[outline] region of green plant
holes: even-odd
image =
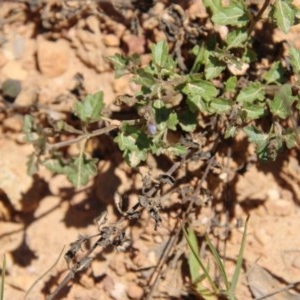
[[[65,174],[75,187],[85,185],[97,172],[98,158],[85,151],[88,140],[97,136],[110,133],[126,161],[133,169],[144,163],[150,154],[155,156],[166,155],[173,161],[174,165],[168,172],[159,178],[159,183],[153,187],[143,183],[143,191],[136,205],[124,213],[120,204],[116,205],[123,218],[139,218],[142,209],[146,208],[158,227],[161,220],[158,213],[161,208],[160,186],[166,182],[173,184],[175,180],[173,176],[180,165],[193,160],[204,160],[210,170],[213,160],[206,159],[218,153],[220,143],[226,146],[226,140],[234,141],[238,132],[243,132],[249,142],[256,145],[257,156],[262,160],[275,159],[280,151],[300,146],[299,136],[300,128],[296,121],[299,116],[300,108],[299,78],[300,74],[300,51],[289,44],[287,54],[279,56],[271,49],[266,49],[267,54],[260,52],[257,46],[257,40],[264,45],[257,35],[256,24],[261,21],[272,30],[279,29],[286,33],[297,20],[298,10],[290,0],[266,0],[258,11],[253,13],[243,0],[230,1],[229,5],[223,6],[220,1],[204,0],[209,15],[205,34],[198,36],[189,53],[179,52],[177,43],[172,49],[165,40],[151,46],[151,62],[143,67],[139,55],[128,56],[117,54],[110,58],[117,78],[129,73],[134,83],[140,87],[136,94],[119,96],[116,101],[122,115],[123,107],[130,108],[133,116],[131,119],[115,119],[105,108],[104,96],[101,91],[78,101],[74,106],[73,113],[77,118],[75,122],[47,120],[26,115],[24,123],[24,132],[26,140],[34,145],[36,152],[29,158],[28,169],[30,174],[36,172],[41,164],[55,173]],[[207,236],[206,241],[221,273],[225,288],[216,286],[209,272],[209,268],[203,265],[198,255],[197,244],[193,233],[189,231],[184,233],[191,249],[190,264],[192,281],[201,295],[224,295],[229,299],[233,299],[240,271],[246,233],[244,234],[234,276],[230,283],[220,256]],[[187,193],[182,193],[183,202],[191,201],[193,207],[196,198],[201,192],[202,179],[190,198]],[[61,149],[76,143],[80,145],[78,155],[71,157]],[[211,289],[207,290],[201,283],[205,279],[209,281]],[[229,31],[222,37],[219,31],[220,27]],[[268,63],[262,67],[261,62],[263,57]],[[198,278],[199,266],[204,273]],[[118,241],[112,240],[111,244],[116,245]],[[70,277],[77,272],[76,267]],[[274,46],[283,47],[279,44]]]
[[[191,278],[193,286],[197,294],[198,294],[205,299],[213,299],[217,296],[224,295],[227,299],[234,300],[236,299],[235,294],[243,260],[247,231],[248,219],[247,219],[237,259],[234,273],[231,281],[229,281],[224,263],[218,251],[212,243],[207,234],[205,236],[205,240],[216,264],[218,270],[221,276],[223,287],[216,283],[211,274],[209,266],[205,266],[200,255],[196,234],[192,229],[183,228],[183,232],[190,249],[190,253],[188,257]],[[209,284],[209,289],[203,284],[206,279]],[[200,269],[204,274],[198,274]]]

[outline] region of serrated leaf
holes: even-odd
[[[213,14],[212,19],[213,22],[218,25],[231,25],[235,26],[236,25],[240,25],[240,26],[244,25],[249,21],[247,16],[243,8],[237,5],[234,6],[224,7],[220,10]]]
[[[229,112],[232,107],[232,101],[226,99],[218,98],[214,98],[209,104],[209,108],[210,112],[215,113],[221,114]]]
[[[290,58],[290,62],[293,68],[295,73],[300,73],[300,51],[297,49],[293,47],[290,47],[289,50]]]
[[[125,160],[132,168],[137,167],[140,163],[141,161],[145,161],[147,157],[147,153],[144,151],[139,151],[135,150],[137,151],[130,151],[126,152],[124,156]]]
[[[281,86],[278,93],[276,93],[273,100],[269,102],[269,106],[271,111],[273,115],[277,116],[282,119],[286,119],[291,113],[291,107],[294,102],[296,98],[292,96],[292,92],[291,87],[289,84],[284,84],[286,85]]]
[[[90,123],[101,120],[101,113],[104,106],[103,97],[103,92],[101,91],[92,95],[88,95],[82,102],[78,102],[76,103],[74,108],[74,112],[80,119],[82,121],[85,123]]]
[[[205,6],[210,8],[214,14],[215,13],[217,12],[221,9],[222,9],[221,1],[219,0],[204,0],[204,2]]]
[[[205,69],[204,71],[205,75],[205,79],[208,80],[212,79],[216,77],[221,74],[221,73],[226,67],[224,64],[217,59],[213,57],[210,57],[208,61],[205,65]]]
[[[115,55],[109,57],[110,62],[113,64],[113,67],[115,71],[115,74],[116,78],[119,78],[129,72],[127,71],[126,67],[128,62],[126,58],[123,56],[119,54],[115,54]]]
[[[244,131],[247,135],[249,139],[249,141],[255,143],[257,146],[257,152],[260,153],[264,151],[267,147],[269,140],[269,135],[264,133],[259,132],[254,126],[248,126],[243,129]]]
[[[167,122],[167,127],[170,129],[175,131],[178,128],[176,128],[179,121],[178,120],[177,114],[173,112],[171,114],[170,112]]]
[[[217,96],[218,92],[219,92],[213,84],[207,81],[201,79],[193,78],[192,79],[192,80],[186,84],[186,85],[182,90],[185,94],[193,96],[201,96],[204,100],[208,101]]]
[[[64,171],[68,179],[74,186],[78,188],[78,187],[86,185],[91,177],[95,176],[97,173],[97,165],[98,159],[88,159],[83,155],[74,160],[73,164],[69,165],[64,168]]]
[[[234,92],[236,88],[237,82],[237,78],[236,76],[233,76],[229,77],[227,81],[226,80],[225,85],[226,91],[230,92]]]
[[[274,6],[274,16],[279,27],[284,33],[288,33],[288,30],[289,32],[291,26],[294,25],[295,19],[295,8],[293,8],[292,2],[289,0],[276,0]]]
[[[281,78],[282,78],[284,71],[282,66],[280,62],[279,61],[275,61],[277,62],[273,63],[270,69],[270,70],[263,74],[263,79],[269,84],[276,82]]]
[[[155,79],[152,74],[150,74],[146,71],[144,69],[140,69],[136,71],[138,76],[134,76],[136,77],[132,78],[132,81],[138,84],[146,87],[150,89],[152,88],[155,83]]]
[[[237,97],[237,101],[240,103],[252,103],[256,100],[262,101],[264,98],[264,90],[262,85],[258,82],[251,82],[248,87],[247,87],[240,91],[240,92]]]
[[[248,121],[261,118],[265,113],[265,105],[263,104],[245,104],[242,109],[243,113],[244,111],[246,115],[246,121]]]
[[[168,60],[168,55],[169,50],[166,41],[163,40],[159,42],[152,47],[152,58],[154,63],[158,66],[162,68],[166,67],[166,64]]]
[[[189,107],[192,112],[196,112],[198,110],[202,112],[208,112],[208,103],[205,101],[203,99],[200,95],[195,95],[191,96],[188,96],[187,101],[187,103]]]
[[[81,155],[75,158],[70,161],[66,166],[62,161],[58,159],[47,160],[44,164],[50,171],[57,173],[66,175],[68,179],[75,187],[79,187],[87,184],[90,178],[91,177],[97,175],[97,165],[98,159],[92,158],[94,159],[88,159],[85,155]]]
[[[237,29],[229,32],[226,41],[227,45],[226,49],[228,50],[234,48],[242,47],[243,49],[245,46],[245,42],[248,38],[248,32],[243,29]]]

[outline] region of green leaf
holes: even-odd
[[[22,130],[25,135],[25,141],[29,143],[33,142],[35,138],[34,137],[34,121],[33,117],[29,115],[25,115],[24,119],[23,126]]]
[[[232,137],[234,137],[237,131],[237,127],[235,126],[230,125],[228,128],[227,127],[224,135],[225,139]]]
[[[90,123],[101,120],[101,113],[104,106],[103,97],[103,92],[101,91],[92,95],[88,95],[82,102],[77,102],[75,105],[74,109],[74,113],[85,123]]]
[[[236,76],[232,76],[230,77],[229,77],[225,83],[225,85],[226,91],[230,92],[234,92],[236,88],[237,82],[237,78]]]
[[[232,107],[232,101],[226,99],[218,98],[214,98],[209,104],[209,106],[210,112],[215,113],[221,114],[229,112]]]
[[[300,72],[300,51],[297,49],[293,47],[291,47],[289,48],[290,62],[294,70],[294,72],[299,74]]]
[[[207,81],[200,79],[199,79],[195,76],[191,76],[191,81],[187,83],[185,87],[182,90],[185,94],[193,96],[201,96],[204,100],[209,101],[213,98],[216,97],[219,91],[217,90],[213,84]]]
[[[251,82],[248,87],[244,88],[246,89],[241,90],[237,97],[237,101],[240,103],[252,103],[256,100],[262,101],[263,99],[264,101],[264,90],[262,85],[258,82]]]
[[[285,133],[283,137],[284,140],[288,149],[291,149],[298,146],[299,148],[300,144],[300,127],[299,127],[295,130],[291,128],[288,128]]]
[[[187,101],[187,103],[189,107],[192,112],[196,112],[198,110],[202,112],[207,112],[209,111],[208,107],[208,103],[205,101],[203,99],[200,95],[191,95],[193,96],[188,96]]]
[[[292,90],[290,85],[288,84],[284,84],[286,85],[281,86],[278,93],[276,93],[273,100],[269,102],[269,106],[271,111],[273,115],[277,116],[282,119],[286,119],[291,113],[291,107],[294,102],[296,98],[292,96]]]
[[[233,5],[228,7],[224,7],[220,10],[213,14],[212,19],[213,22],[218,25],[234,25],[232,26],[238,25],[242,26],[247,24],[248,20],[249,22],[247,15],[246,15],[243,7],[239,5]]]
[[[158,66],[162,68],[166,67],[166,66],[168,59],[168,55],[169,50],[166,41],[163,40],[157,43],[158,44],[153,45],[152,50],[152,58],[154,63]]]
[[[248,126],[243,129],[244,131],[247,135],[249,139],[249,141],[255,143],[257,147],[257,152],[261,158],[268,145],[269,141],[269,135],[264,133],[259,132],[254,126]]]
[[[201,65],[205,63],[205,54],[206,50],[204,45],[201,45],[201,48],[199,45],[195,45],[192,50],[192,54],[195,56],[193,65],[190,71],[190,74],[196,73],[200,69]]]
[[[66,166],[61,159],[54,159],[48,160],[43,164],[51,171],[57,173],[66,175],[68,179],[75,187],[79,187],[87,184],[90,178],[97,174],[97,165],[98,159],[88,159],[84,154],[74,158]]]
[[[94,177],[97,173],[97,165],[98,159],[88,159],[84,156],[86,155],[82,155],[80,156],[74,160],[72,164],[68,165],[64,168],[64,171],[69,181],[76,187],[78,187],[86,185],[91,177]]]
[[[243,49],[245,46],[245,42],[248,38],[248,34],[246,30],[245,32],[245,29],[236,29],[229,32],[226,41],[227,45],[226,49],[228,50],[234,48],[242,47]]]
[[[274,6],[274,14],[273,12],[276,21],[279,27],[284,33],[288,33],[289,30],[292,25],[294,25],[295,19],[295,9],[292,4],[293,3],[289,0],[276,0]]]
[[[114,140],[118,145],[120,149],[123,153],[125,160],[131,167],[136,167],[141,161],[146,160],[147,154],[150,150],[152,146],[152,142],[150,138],[136,126],[131,125],[124,122],[117,136]]]
[[[167,127],[170,129],[175,131],[177,129],[176,127],[179,121],[176,113],[172,112],[171,114],[170,112],[167,122]]]
[[[137,77],[136,75],[133,79],[132,77],[132,81],[142,86],[149,88],[149,90],[153,89],[153,85],[155,84],[155,79],[153,75],[149,73],[144,69],[140,69],[138,70],[137,71]]]
[[[263,103],[260,103],[256,104],[245,104],[242,109],[243,113],[244,111],[246,115],[246,121],[248,121],[261,118],[265,113],[265,106]]]
[[[205,65],[205,71],[204,69],[205,77],[208,81],[209,80],[214,78],[220,75],[221,73],[226,67],[224,63],[219,61],[218,59],[214,57],[210,57]]]
[[[211,9],[211,10],[214,14],[221,10],[222,8],[221,1],[219,0],[204,0],[204,2],[205,6]]]
[[[277,61],[273,63],[270,69],[270,70],[263,74],[263,79],[269,84],[276,82],[280,79],[281,79],[284,73],[283,67],[279,61]]]
[[[116,78],[119,78],[129,72],[128,71],[126,68],[128,63],[128,59],[122,55],[118,54],[112,55],[114,56],[109,57],[109,61],[113,64],[113,67],[115,71],[115,74]]]
[[[195,247],[193,240],[190,239],[189,231],[187,231],[187,229],[183,227],[183,232],[186,240],[188,244],[189,248],[193,254],[194,257],[197,262],[197,263],[205,275],[205,276],[209,282],[210,286],[215,294],[218,294],[219,291],[218,288],[214,282],[214,281],[210,275],[207,267],[205,267],[200,258],[200,256]]]
[[[181,156],[185,154],[186,154],[187,150],[187,147],[184,146],[180,144],[173,144],[173,145],[167,148],[167,151],[172,154],[176,156]]]

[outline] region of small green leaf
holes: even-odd
[[[185,154],[186,154],[187,150],[188,149],[184,146],[180,144],[175,144],[167,148],[167,151],[172,154],[176,156],[181,156]]]
[[[234,137],[237,131],[237,127],[235,126],[230,125],[228,128],[227,127],[224,135],[225,139],[232,137]]]
[[[209,111],[208,107],[208,103],[205,101],[203,99],[200,95],[191,95],[193,96],[188,96],[187,101],[187,103],[189,107],[192,112],[196,112],[198,110],[202,112],[207,112]]]
[[[249,139],[249,141],[255,143],[257,146],[257,152],[260,157],[262,156],[268,145],[269,141],[269,135],[264,133],[259,132],[254,126],[248,126],[243,129],[245,133],[246,133]]]
[[[137,77],[136,75],[133,79],[132,77],[132,81],[142,86],[149,88],[149,90],[153,89],[153,85],[155,84],[155,79],[153,75],[149,73],[144,69],[140,69],[138,70],[137,71]]]
[[[248,34],[246,30],[245,32],[245,29],[236,29],[229,32],[226,41],[227,45],[226,49],[228,50],[234,48],[242,47],[243,49],[245,46],[245,42],[248,38]]]
[[[224,7],[220,10],[213,14],[212,19],[213,22],[218,25],[231,25],[236,26],[234,25],[239,25],[241,26],[246,25],[249,20],[242,6],[237,5],[233,5],[228,7]]]
[[[263,99],[264,101],[264,90],[262,85],[258,82],[251,82],[248,87],[240,91],[239,95],[237,97],[237,101],[240,103],[252,103],[256,100],[262,101]]]
[[[97,165],[98,159],[89,159],[84,156],[86,155],[81,155],[71,160],[72,161],[65,165],[60,159],[52,159],[45,162],[44,165],[51,171],[57,173],[66,175],[68,179],[75,187],[79,187],[87,184],[90,178],[97,174]]]
[[[247,103],[243,106],[242,110],[246,115],[246,121],[248,121],[261,118],[265,113],[265,106],[263,103],[253,104],[247,104]]]
[[[222,71],[226,68],[226,65],[222,62],[220,62],[217,58],[213,57],[209,57],[208,61],[205,65],[205,69],[204,71],[205,75],[205,79],[208,80],[212,79],[220,75]]]
[[[23,132],[25,135],[25,141],[29,143],[33,142],[35,138],[34,137],[34,124],[33,117],[29,115],[25,115],[23,125],[23,129],[22,127]]]
[[[195,76],[191,76],[191,81],[186,84],[186,85],[182,90],[185,94],[195,96],[201,96],[204,100],[209,101],[213,98],[216,97],[219,92],[216,88],[211,82],[200,79],[199,79]]]
[[[97,165],[98,159],[88,159],[83,155],[80,156],[74,160],[73,164],[68,165],[64,169],[64,171],[69,181],[76,187],[84,186],[88,183],[89,179],[97,174]]]
[[[293,47],[290,47],[289,50],[290,58],[290,62],[294,70],[294,72],[299,74],[300,72],[300,51],[297,49]]]
[[[237,78],[236,76],[233,76],[229,77],[227,81],[226,80],[225,85],[226,91],[230,92],[234,92],[236,88],[237,82]]]
[[[279,61],[277,61],[273,63],[270,69],[270,70],[263,74],[263,79],[269,84],[276,82],[280,79],[281,79],[284,73],[283,67]]]
[[[219,0],[204,0],[204,3],[206,7],[209,7],[214,14],[221,10],[222,8],[221,1]]]
[[[101,113],[104,106],[103,99],[103,92],[101,91],[92,95],[88,95],[82,102],[77,102],[75,105],[74,109],[74,113],[85,123],[90,123],[101,120]]]
[[[115,74],[116,78],[119,78],[129,72],[128,71],[126,68],[128,63],[128,59],[123,56],[119,54],[112,55],[114,56],[109,57],[109,61],[113,64],[114,71],[115,69]]]
[[[159,42],[152,47],[152,58],[154,63],[158,66],[162,68],[166,67],[166,64],[168,60],[168,54],[169,50],[166,41],[163,40]]]
[[[176,127],[179,121],[178,120],[177,114],[173,112],[171,114],[170,112],[167,122],[167,127],[170,129],[175,131],[177,129]]]
[[[294,102],[296,98],[292,96],[292,92],[291,87],[289,84],[285,84],[280,87],[279,92],[275,94],[273,101],[269,101],[269,106],[271,111],[273,115],[277,116],[282,119],[286,119],[291,113],[291,107]]]
[[[218,98],[214,98],[209,104],[209,106],[210,112],[215,113],[221,114],[229,112],[232,107],[232,101],[226,99]]]
[[[284,33],[288,33],[288,30],[289,32],[291,26],[294,25],[295,19],[295,11],[296,11],[292,4],[292,1],[288,0],[276,0],[274,6],[274,16],[277,23],[279,27]]]
[[[288,128],[285,133],[283,137],[284,140],[288,149],[291,149],[298,146],[299,148],[300,144],[299,142],[300,136],[300,127],[299,127],[295,130],[291,128]]]

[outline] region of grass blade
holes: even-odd
[[[232,280],[230,290],[230,294],[233,295],[235,291],[238,281],[242,264],[243,260],[243,257],[245,246],[247,232],[247,228],[249,217],[250,216],[248,216],[245,223],[245,227],[242,239],[241,246],[239,252],[235,269]]]
[[[5,253],[3,259],[2,271],[1,280],[1,284],[0,299],[3,300],[4,298],[4,285],[5,281],[6,265],[6,260]]]
[[[218,295],[219,291],[217,287],[211,277],[206,267],[204,266],[199,257],[199,255],[197,251],[194,246],[193,241],[190,237],[190,232],[194,232],[191,230],[189,230],[189,233],[185,227],[183,227],[183,232],[188,244],[193,255],[195,259],[199,266],[202,270],[210,284],[212,288],[214,293]]]
[[[210,251],[211,251],[219,269],[223,280],[225,284],[226,291],[228,291],[230,287],[230,285],[227,276],[224,266],[224,265],[219,254],[217,250],[210,240],[207,234],[206,233],[205,237],[209,247]]]

